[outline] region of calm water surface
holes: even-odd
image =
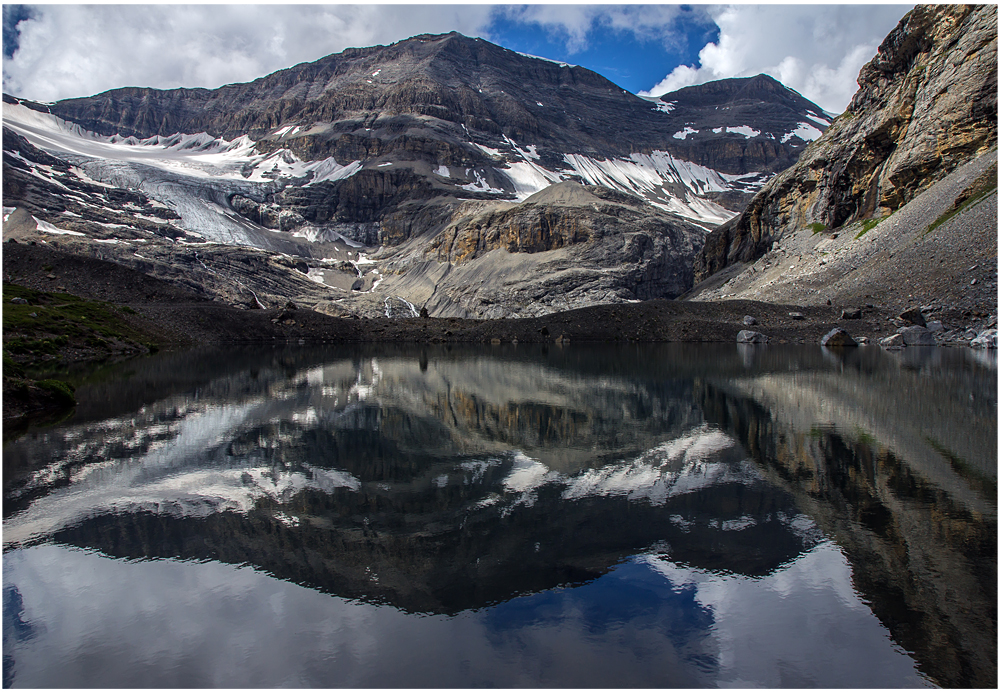
[[[890,353],[865,347],[840,356],[816,347],[584,347],[255,348],[169,353],[94,373],[78,389],[80,404],[67,422],[8,436],[3,449],[3,683],[5,687],[243,687],[278,686],[365,687],[712,687],[719,686],[852,687],[997,686],[997,370],[995,356],[938,348]]]

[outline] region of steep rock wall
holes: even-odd
[[[875,58],[862,68],[858,78],[859,88],[846,112],[836,119],[827,131],[804,151],[796,164],[773,178],[754,198],[742,214],[711,232],[695,262],[695,281],[700,281],[731,264],[756,260],[786,233],[811,225],[818,231],[835,229],[855,220],[887,216],[970,158],[997,144],[997,9],[991,5],[922,5],[909,12],[884,40]]]

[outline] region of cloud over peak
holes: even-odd
[[[677,66],[661,81],[640,95],[658,96],[680,88],[713,80],[766,73],[832,113],[844,110],[857,88],[856,78],[861,67],[874,56],[882,40],[913,5],[811,5],[729,5],[710,8],[712,18],[720,29],[719,39],[704,46],[699,54],[699,66]]]

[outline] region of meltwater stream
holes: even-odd
[[[5,687],[482,687],[887,687],[996,685],[997,360],[967,350],[909,349],[901,355],[864,347],[841,355],[815,348],[669,346],[565,347],[264,347],[167,353],[92,373],[81,380],[73,418],[8,439],[3,449],[3,683]]]

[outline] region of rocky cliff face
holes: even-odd
[[[859,90],[845,113],[837,118],[823,136],[806,148],[795,165],[770,180],[741,215],[712,231],[694,266],[697,282],[731,264],[755,260],[787,234],[811,225],[816,232],[832,231],[856,220],[885,218],[961,164],[997,144],[997,7],[988,5],[919,6],[905,16],[883,42],[876,57],[862,69],[858,78]]]

